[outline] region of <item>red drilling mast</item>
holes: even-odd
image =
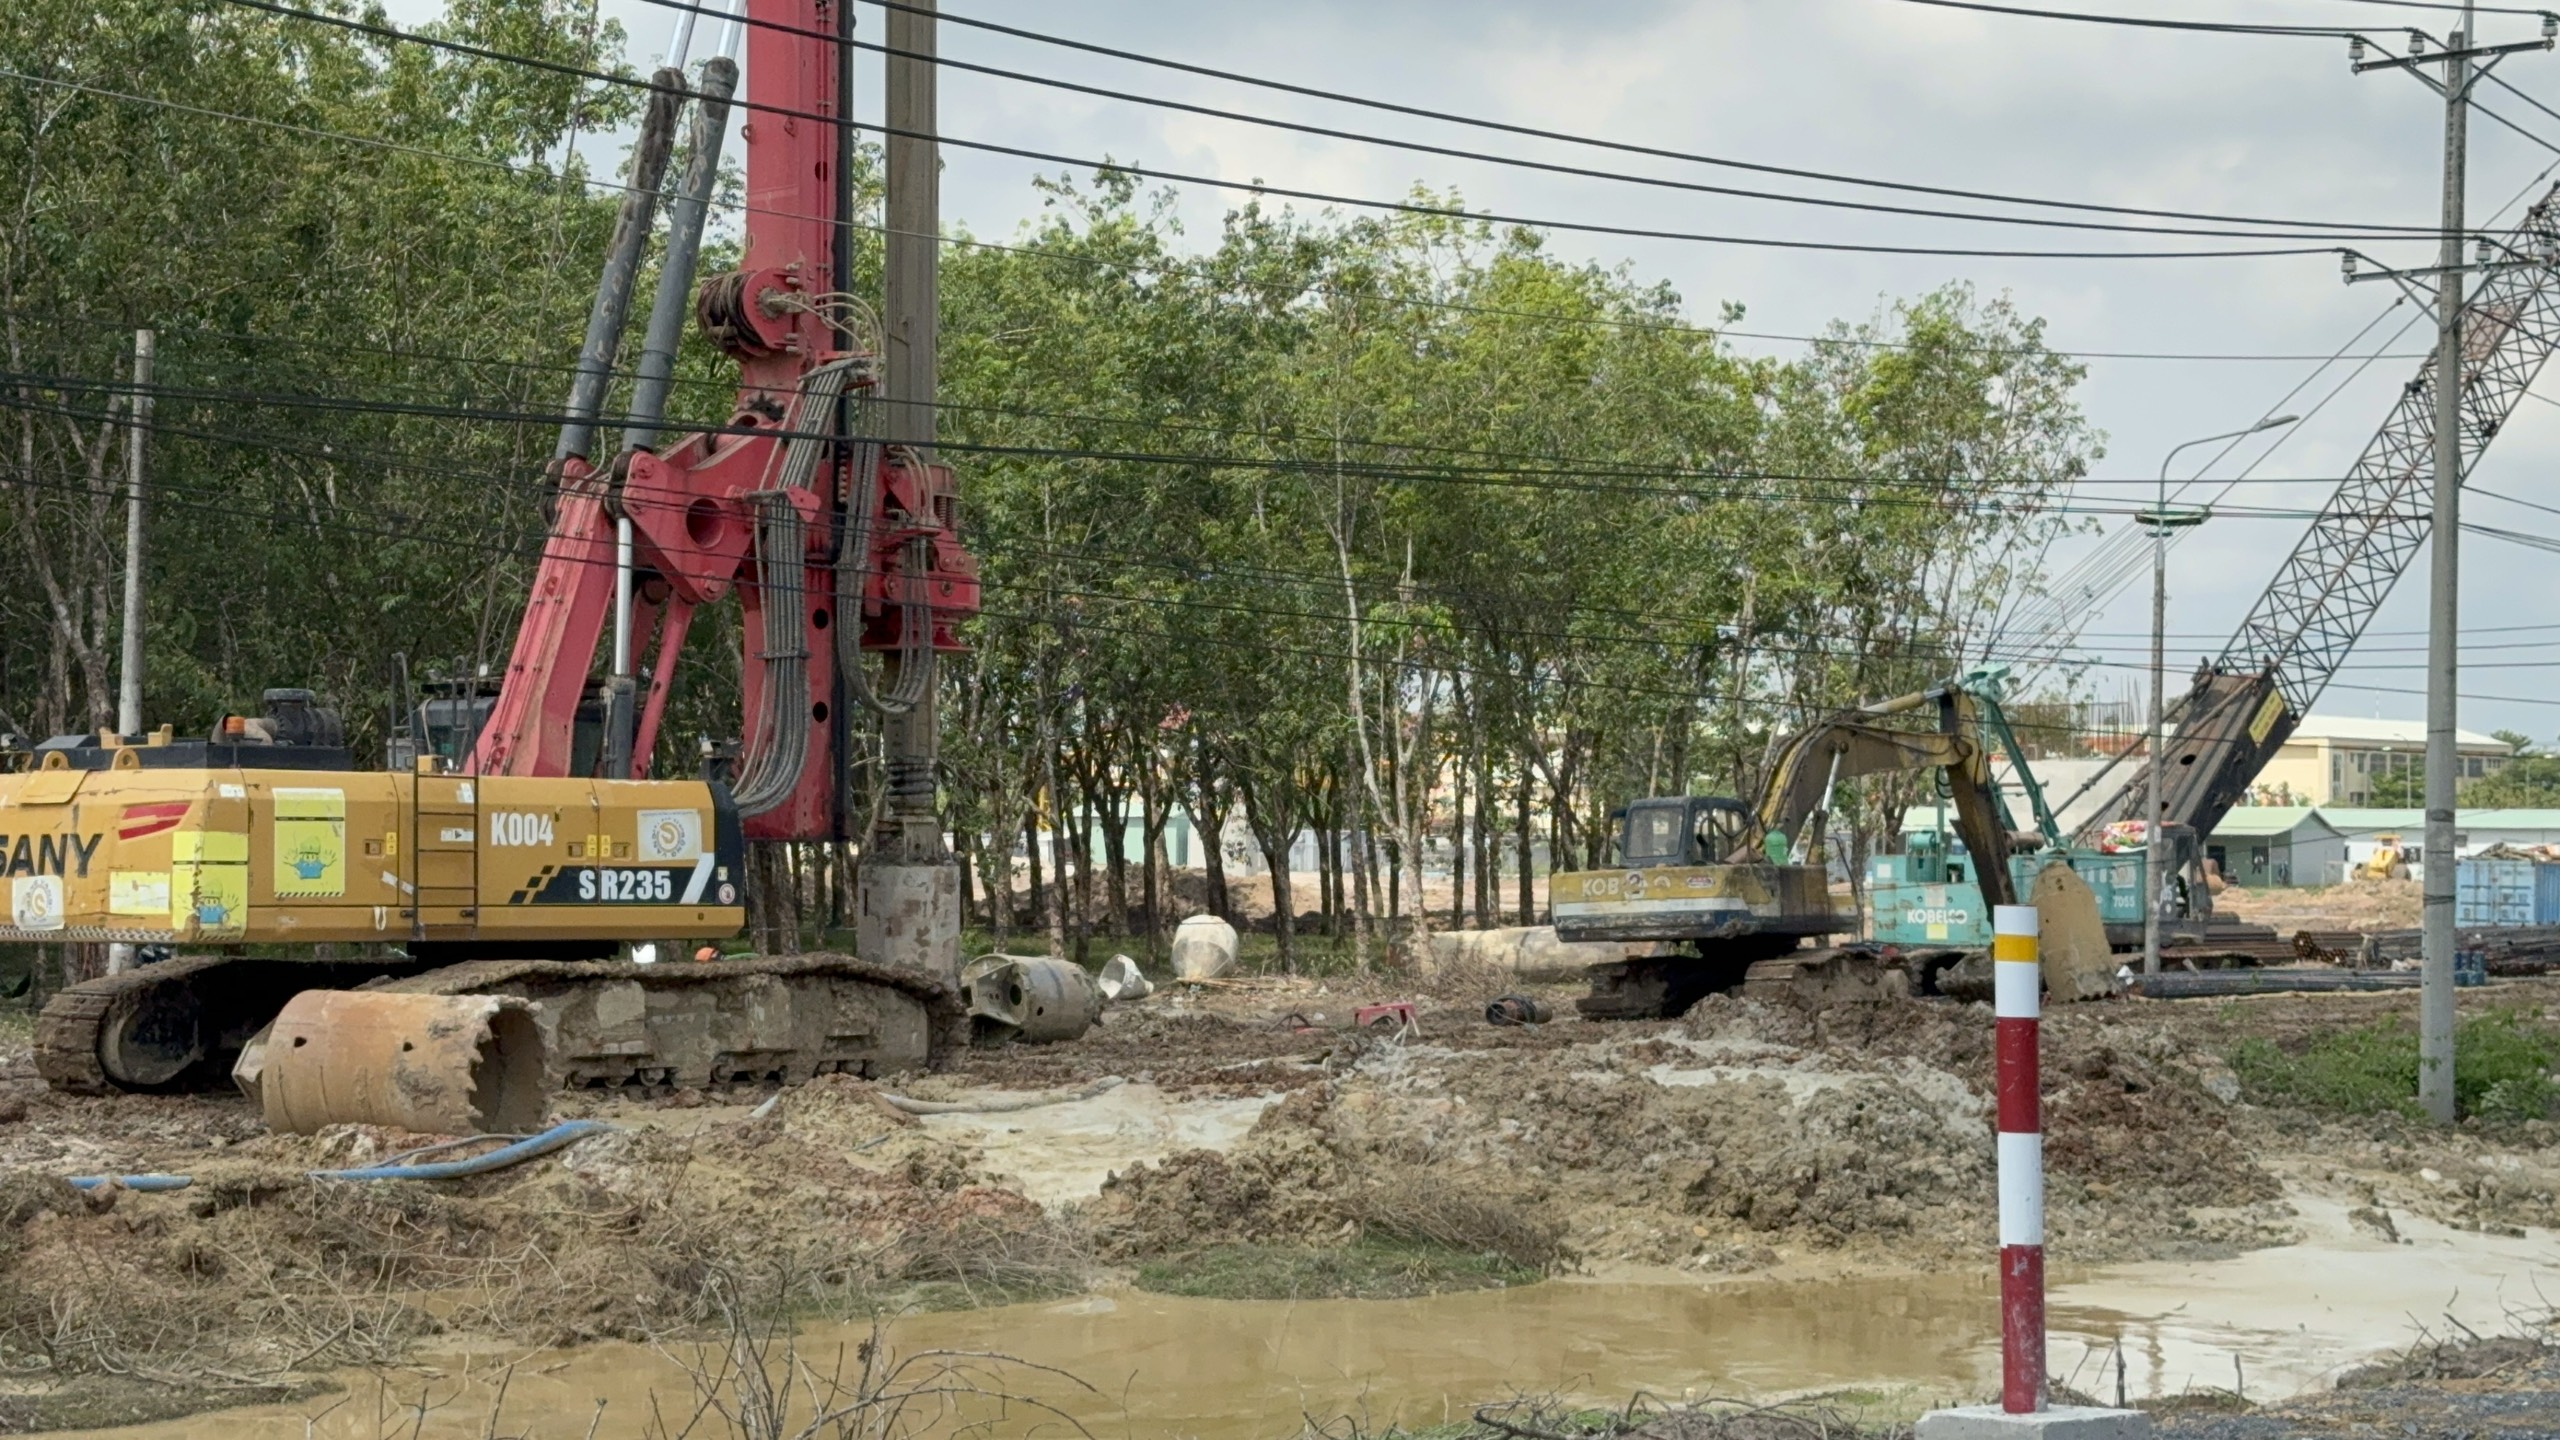
[[[860,652],[958,651],[954,625],[979,607],[977,563],[960,544],[950,470],[880,442],[863,420],[880,387],[878,361],[852,319],[872,309],[845,292],[853,221],[849,176],[850,0],[747,0],[746,219],[741,268],[703,283],[692,312],[708,336],[740,365],[738,400],[725,428],[661,439],[654,423],[682,314],[666,313],[689,281],[734,72],[724,58],[707,63],[690,165],[675,204],[668,258],[623,451],[597,463],[594,425],[672,133],[677,71],[661,71],[625,201],[557,459],[553,521],[500,691],[470,758],[477,774],[645,776],[695,610],[735,591],[742,607],[744,729],[731,777],[748,837],[775,840],[847,839],[845,739],[848,703],[894,713],[914,705],[915,694],[874,694]],[[596,653],[617,613],[615,663],[594,706]],[[601,742],[581,747],[581,710],[602,720]],[[902,663],[893,674],[928,677],[930,664]]]

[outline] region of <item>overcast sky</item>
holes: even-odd
[[[1114,0],[945,0],[949,11],[1267,77],[1547,128],[1766,163],[1989,191],[2174,209],[2377,224],[2433,225],[2439,204],[2442,102],[2405,73],[2351,74],[2341,40],[2143,30],[1956,11],[1895,0],[1648,0],[1535,6],[1510,0],[1303,0],[1291,5]],[[1728,301],[1746,308],[1743,330],[1800,335],[1959,278],[2046,318],[2057,349],[2329,357],[2393,303],[2389,284],[2343,284],[2334,257],[2090,261],[1857,255],[1557,233],[1554,249],[1669,280],[1702,320]],[[1879,216],[1567,178],[1269,130],[946,70],[941,119],[947,135],[1353,196],[1398,198],[1415,182],[1460,189],[1471,205],[1511,215],[1767,237],[1988,248],[2133,249],[2251,245]],[[2305,360],[2197,362],[2091,358],[2081,401],[2109,442],[2098,480],[2149,479],[2178,441],[2246,426],[2274,408],[2307,412],[2346,377]],[[1889,194],[1618,155],[1391,116],[1110,60],[945,24],[945,56],[1353,130],[1636,172],[1810,194],[1893,200]],[[2560,735],[2560,622],[2560,557],[2466,534],[2464,727]],[[2218,650],[2305,528],[2305,520],[2224,514],[2172,552],[2172,673]],[[2232,503],[2307,510],[2326,497],[2419,362],[2376,361],[2262,458],[2259,440],[2213,470],[2218,479],[2257,459],[2253,477]],[[2404,578],[2320,710],[2398,718],[2421,716],[2425,557]],[[946,151],[945,224],[1000,238],[1037,209],[1028,163],[953,147]],[[2107,0],[2113,12],[2301,24],[2419,23],[2441,33],[2448,16],[2359,0]],[[2479,487],[2560,506],[2560,406],[2528,398],[2474,477]],[[2558,150],[2474,118],[2469,212],[2476,224],[2545,186]],[[2089,622],[2085,643],[2111,662],[2147,660],[2148,573]],[[662,53],[675,15],[640,0],[604,0],[630,31],[635,64]],[[2498,74],[2560,110],[2560,55],[2532,51],[2507,59]],[[1180,208],[1193,234],[1210,238],[1237,192],[1185,187]],[[2560,535],[2560,516],[2474,497],[2472,520]],[[2560,147],[2560,121],[2491,86],[2485,106]],[[2533,39],[2530,17],[2490,16],[2484,41]],[[879,116],[878,59],[866,56],[856,113]],[[2118,507],[2142,487],[2098,483],[2082,495]],[[2367,247],[2401,263],[2431,263],[2430,246]],[[2413,315],[2405,304],[2365,339],[2372,352]],[[2387,349],[2410,356],[2432,339],[2422,321]],[[1787,341],[1733,339],[1736,350],[1789,355]],[[2097,684],[2123,694],[2138,672],[2098,670]],[[883,11],[865,6],[860,33],[881,40]],[[2094,541],[2056,549],[2059,568]]]

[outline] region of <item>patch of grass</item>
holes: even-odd
[[[1141,1265],[1134,1283],[1142,1290],[1183,1297],[1233,1299],[1395,1299],[1450,1292],[1510,1287],[1538,1282],[1543,1273],[1493,1253],[1464,1251],[1425,1242],[1366,1235],[1338,1249],[1259,1244],[1222,1245]]]
[[[2135,1401],[2135,1408],[2155,1416],[2193,1416],[2246,1414],[2255,1410],[2257,1405],[2231,1390],[2205,1387]]]
[[[2262,1038],[2244,1039],[2229,1055],[2231,1066],[2251,1097],[2352,1114],[2398,1113],[2415,1117],[2420,1050],[2416,1030],[2402,1021],[2388,1021],[2322,1034],[2289,1049]],[[2549,1074],[2560,1061],[2560,1038],[2533,1014],[2507,1008],[2462,1021],[2456,1036],[2455,1091],[2459,1113],[2493,1123],[2510,1124],[2549,1116],[2556,1098]]]

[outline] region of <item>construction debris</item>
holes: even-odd
[[[1144,998],[1153,993],[1153,985],[1128,955],[1115,955],[1102,967],[1098,979],[1099,988],[1106,1002],[1116,1004]]]

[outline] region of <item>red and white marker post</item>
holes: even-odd
[[[2045,1410],[2044,1184],[2040,1102],[2040,1023],[2041,971],[2037,911],[2031,906],[1995,906],[1993,952],[1995,986],[1997,1163],[2003,1353],[2002,1409],[2010,1415]]]

